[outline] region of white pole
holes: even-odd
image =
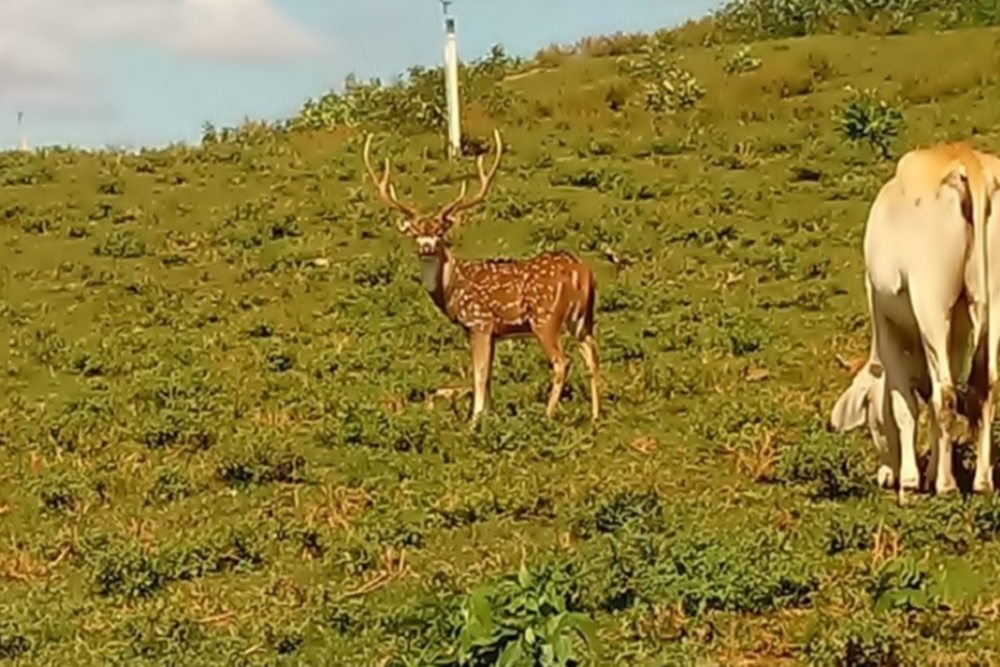
[[[455,20],[450,14],[449,7],[452,0],[442,0],[442,5],[445,16],[445,30],[444,67],[448,122],[449,157],[453,159],[461,155],[460,122],[458,80],[458,61],[455,31]]]
[[[23,130],[23,112],[18,111],[17,114],[17,122],[20,140],[20,150],[27,151],[27,146],[26,137]]]

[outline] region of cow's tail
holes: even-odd
[[[992,322],[990,314],[991,308],[990,261],[989,244],[987,240],[987,232],[988,202],[991,189],[987,181],[987,175],[983,166],[972,150],[964,150],[959,157],[961,172],[965,177],[972,209],[973,241],[974,249],[979,252],[979,279],[982,291],[982,323],[978,334],[980,338],[972,343],[979,346],[985,336],[985,341],[993,340],[992,330],[997,323]],[[996,350],[988,349],[986,357],[988,377],[993,377],[996,366]]]

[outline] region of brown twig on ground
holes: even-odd
[[[357,588],[347,592],[342,596],[346,598],[362,596],[384,587],[393,581],[402,578],[411,572],[410,566],[406,562],[406,548],[401,549],[397,552],[393,547],[388,546],[380,557],[381,568],[376,575]]]

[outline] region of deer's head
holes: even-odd
[[[499,131],[494,129],[494,137],[496,145],[496,157],[488,173],[483,169],[483,155],[478,156],[477,163],[480,181],[480,190],[471,198],[466,200],[466,184],[463,180],[458,196],[439,210],[436,214],[430,215],[423,214],[417,207],[399,201],[390,180],[390,161],[386,157],[382,178],[378,177],[370,162],[369,155],[372,133],[367,136],[363,153],[364,164],[372,179],[377,185],[380,198],[392,208],[402,213],[404,217],[397,223],[398,229],[416,242],[418,255],[423,258],[439,256],[448,245],[447,234],[460,218],[460,214],[481,203],[486,197],[499,165],[502,152],[502,144]]]

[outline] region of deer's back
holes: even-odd
[[[461,267],[462,289],[456,296],[459,321],[473,328],[490,327],[502,336],[529,332],[532,324],[559,314],[559,304],[568,297],[574,300],[585,296],[593,279],[588,266],[567,252],[553,250],[527,259],[491,260],[468,263]]]

